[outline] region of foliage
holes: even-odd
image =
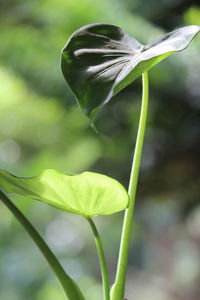
[[[199,24],[199,7],[187,7],[185,1],[160,3],[153,1],[146,2],[146,13],[144,9],[144,1],[139,2],[97,1],[45,1],[41,1],[1,1],[0,58],[1,62],[0,117],[0,167],[22,176],[32,176],[46,168],[55,168],[62,172],[77,173],[88,169],[108,174],[127,185],[130,161],[133,145],[129,145],[130,138],[134,141],[140,102],[140,81],[136,81],[133,88],[128,88],[120,96],[121,101],[115,96],[115,105],[102,112],[102,119],[98,121],[103,130],[113,138],[98,136],[91,131],[87,120],[74,105],[74,99],[62,80],[60,74],[58,53],[68,37],[79,27],[92,22],[107,22],[116,24],[146,44],[158,38],[165,30],[169,31],[177,26]],[[134,250],[131,254],[129,264],[137,280],[128,284],[128,295],[132,295],[133,290],[139,299],[165,297],[172,285],[180,299],[197,299],[199,294],[198,276],[199,260],[197,243],[198,239],[198,215],[199,184],[198,167],[200,146],[199,141],[199,59],[195,59],[200,49],[199,39],[196,39],[190,49],[179,56],[174,57],[151,72],[151,96],[149,127],[144,151],[138,197],[137,218],[134,230],[136,234]],[[0,250],[1,264],[0,297],[5,300],[31,299],[44,300],[64,299],[44,262],[29,240],[7,210],[1,205],[1,221]],[[87,299],[101,299],[101,294],[93,250],[93,244],[89,242],[87,228],[79,217],[72,218],[35,202],[31,204],[16,197],[17,204],[25,213],[29,215],[59,256],[68,272],[78,279],[86,294]],[[112,271],[119,237],[121,219],[118,215],[108,219],[99,219],[100,231],[104,233],[104,240]],[[166,290],[158,287],[149,277],[157,276],[158,272],[169,286]],[[186,273],[182,271],[185,264],[189,267]],[[166,281],[170,273],[172,284]]]
[[[112,97],[147,71],[164,59],[174,53],[182,50],[186,48],[194,37],[198,34],[200,27],[195,25],[181,28],[169,33],[150,44],[145,46],[129,35],[120,28],[114,25],[108,24],[92,24],[83,27],[75,32],[69,40],[63,50],[62,55],[62,69],[65,79],[76,96],[79,104],[86,114],[93,118],[95,113],[100,110],[103,105],[109,102]]]
[[[26,196],[33,199],[39,200],[62,210],[81,215],[87,218],[92,216],[112,214],[125,209],[128,205],[129,198],[127,192],[121,184],[115,180],[107,176],[90,172],[86,172],[76,175],[66,175],[55,170],[45,170],[35,177],[29,178],[21,178],[14,176],[3,170],[0,170],[0,186],[8,193],[15,193]]]

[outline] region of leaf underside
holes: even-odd
[[[127,192],[123,186],[117,181],[107,176],[90,172],[85,172],[78,175],[66,175],[55,170],[47,169],[35,177],[25,178],[17,177],[12,175],[6,171],[0,169],[0,188],[4,189],[7,193],[14,193],[26,196],[49,204],[59,209],[81,215],[87,217],[98,215],[103,215],[112,214],[125,209],[128,205],[129,199]]]
[[[193,25],[180,28],[169,33],[151,44],[145,46],[129,35],[119,27],[109,24],[104,24],[98,23],[85,26],[76,31],[71,37],[64,48],[62,52],[61,66],[63,74],[70,88],[75,95],[80,106],[89,117],[93,118],[100,109],[105,104],[117,93],[155,65],[173,53],[185,49],[194,37],[200,30],[200,26]]]

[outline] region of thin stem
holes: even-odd
[[[126,277],[127,269],[128,255],[131,239],[131,235],[133,219],[136,193],[137,187],[138,177],[140,166],[141,157],[143,145],[147,116],[149,91],[148,86],[148,73],[146,72],[142,74],[143,91],[142,98],[142,103],[138,130],[136,143],[133,160],[128,192],[130,197],[130,203],[128,207],[125,212],[124,220],[122,232],[121,242],[119,254],[117,270],[115,282],[112,288],[111,297],[112,300],[122,300],[124,296]]]
[[[72,300],[84,300],[84,298],[79,288],[74,280],[67,275],[55,256],[43,239],[36,230],[33,226],[17,207],[14,205],[4,193],[0,191],[0,198],[4,204],[8,207],[21,224],[29,234],[32,239],[38,247],[43,255],[46,259],[57,277],[63,288],[67,297],[67,299]]]
[[[92,219],[91,218],[87,218],[88,221],[90,225],[94,235],[96,245],[99,258],[100,265],[101,269],[103,285],[104,293],[104,300],[110,300],[110,290],[108,274],[107,266],[106,264],[104,252],[101,240],[99,234],[95,225]]]

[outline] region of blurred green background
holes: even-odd
[[[105,108],[97,122],[97,126],[102,134],[97,134],[90,128],[89,121],[77,107],[74,97],[64,81],[60,67],[60,52],[70,35],[78,28],[89,23],[106,22],[116,24],[145,44],[152,41],[164,33],[180,26],[195,24],[200,25],[200,8],[199,1],[169,0],[123,0],[0,0],[0,167],[20,176],[33,176],[45,168],[52,168],[71,174],[89,170],[109,175],[117,179],[127,187],[137,128],[141,100],[141,78],[112,99],[111,103]],[[186,50],[169,58],[150,71],[150,108],[138,190],[133,242],[130,252],[126,297],[130,300],[198,300],[200,293],[200,118],[200,36],[198,36]],[[101,280],[94,242],[87,223],[79,216],[61,212],[37,202],[13,196],[13,200],[17,205],[30,219],[57,255],[68,273],[80,283],[87,300],[102,300]],[[61,289],[48,265],[23,229],[4,206],[0,202],[0,300],[61,300],[65,299]],[[95,219],[102,235],[109,267],[111,282],[114,278],[123,213]]]

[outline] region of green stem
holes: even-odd
[[[68,300],[84,300],[84,298],[79,288],[74,280],[67,275],[55,256],[43,239],[36,230],[33,226],[28,220],[20,211],[9,199],[4,193],[0,191],[0,198],[4,204],[8,207],[21,224],[29,234],[44,256],[48,262],[52,269],[56,275],[64,290]]]
[[[91,218],[87,218],[88,221],[90,225],[94,235],[99,259],[101,269],[103,285],[104,293],[104,300],[110,300],[110,290],[108,274],[107,266],[106,264],[104,252],[101,240],[99,234],[95,225],[92,219]]]
[[[148,73],[146,72],[142,74],[143,91],[141,111],[136,143],[133,160],[128,192],[130,197],[130,202],[129,207],[125,210],[124,222],[122,232],[121,243],[120,247],[118,263],[116,277],[115,282],[112,288],[111,297],[112,300],[122,300],[124,296],[126,277],[128,257],[129,247],[130,249],[131,235],[132,227],[134,210],[137,185],[142,151],[144,138],[146,123],[148,107],[148,99],[149,95],[148,82]]]

